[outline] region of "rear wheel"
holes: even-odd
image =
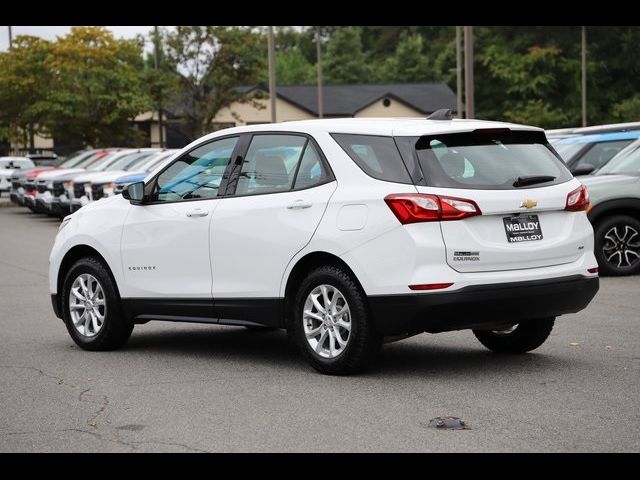
[[[62,308],[63,318],[69,333],[76,344],[86,350],[101,351],[117,349],[126,343],[133,329],[133,324],[127,321],[122,314],[119,296],[109,273],[103,264],[97,258],[89,257],[78,260],[66,275],[62,290]]]
[[[302,283],[295,299],[293,317],[290,324],[291,332],[303,355],[314,368],[323,374],[342,375],[354,373],[362,370],[370,364],[379,350],[382,340],[374,328],[364,293],[351,275],[336,266],[324,266],[312,271]]]
[[[475,336],[485,347],[497,353],[514,354],[521,354],[534,350],[544,343],[552,331],[554,325],[555,317],[548,318],[529,321],[501,330],[472,330]]]
[[[595,230],[595,254],[599,267],[599,272],[603,275],[617,276],[634,274],[640,272],[640,221],[627,215],[617,215],[597,223]]]

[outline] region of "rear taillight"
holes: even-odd
[[[439,221],[458,220],[481,214],[480,208],[474,201],[466,199],[426,194],[389,194],[384,200],[401,223],[406,224],[422,222]]]
[[[567,195],[566,205],[565,210],[570,211],[586,211],[589,207],[589,195],[587,189],[583,184],[580,187],[574,190]]]

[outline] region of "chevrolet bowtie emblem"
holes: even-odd
[[[536,206],[537,206],[537,201],[528,199],[523,201],[520,204],[520,208],[525,208],[530,209]]]

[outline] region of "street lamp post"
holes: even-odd
[[[320,35],[320,30],[319,26],[316,26],[316,43],[317,65],[317,86],[318,108],[318,114],[319,118],[323,118],[323,100],[322,77],[322,57]]]
[[[582,86],[581,92],[582,98],[582,126],[585,127],[587,126],[587,80],[586,57],[586,27],[582,26],[581,38],[582,48],[581,56],[582,70],[582,76],[581,80]]]
[[[271,123],[276,123],[276,74],[275,70],[274,45],[274,41],[273,26],[268,26],[268,58],[269,80],[269,90],[271,113]]]
[[[464,38],[465,60],[465,96],[466,118],[472,119],[475,117],[474,108],[474,86],[473,84],[474,80],[473,61],[474,63],[473,54],[473,26],[464,26]]]
[[[462,91],[462,62],[461,33],[461,26],[456,26],[456,71],[456,83],[457,105],[457,112],[458,118],[464,118],[463,112]]]
[[[162,106],[162,97],[160,92],[158,102],[158,114],[159,140],[160,148],[165,148],[164,133],[164,128]],[[160,69],[159,68],[159,42],[158,27],[154,25],[154,65],[156,70]]]
[[[8,26],[8,33],[9,45],[9,49],[13,48],[12,47],[12,26]]]

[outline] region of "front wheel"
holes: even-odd
[[[76,344],[85,350],[100,351],[117,349],[126,343],[132,332],[133,324],[125,319],[121,310],[120,299],[110,274],[103,264],[97,258],[89,257],[78,260],[70,269],[65,278],[62,290],[62,308],[63,318],[69,333]]]
[[[554,325],[555,317],[534,320],[515,325],[509,328],[501,330],[473,330],[474,335],[485,347],[497,353],[514,354],[521,354],[534,350],[543,344],[551,333]]]
[[[324,266],[312,271],[302,283],[295,299],[293,317],[291,321],[292,334],[302,353],[311,365],[321,373],[335,375],[344,375],[361,371],[370,364],[381,346],[381,338],[374,329],[365,294],[350,274],[335,266]]]
[[[597,223],[594,233],[595,241],[595,254],[599,267],[599,271],[602,275],[619,276],[640,273],[640,221],[627,215],[617,215]]]

